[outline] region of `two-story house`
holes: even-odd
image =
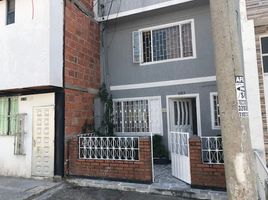
[[[171,162],[177,162],[173,155],[180,154],[189,155],[182,149],[187,148],[187,141],[188,137],[197,136],[203,138],[210,138],[217,147],[218,143],[212,139],[221,136],[219,105],[217,96],[216,73],[214,58],[214,44],[212,36],[212,32],[209,0],[203,0],[135,0],[117,0],[111,1],[99,0],[98,20],[102,22],[102,48],[101,61],[104,73],[104,78],[113,97],[114,107],[115,133],[121,136],[144,136],[152,134],[162,135],[163,141],[171,156]],[[246,19],[245,4],[242,0],[237,12],[241,14],[241,34],[243,42],[242,50],[244,54],[245,76],[248,98],[249,117],[253,148],[259,150],[264,157],[264,147],[259,96],[259,91],[251,88],[259,88],[257,70],[252,68],[257,62],[251,56],[255,50],[253,22]],[[215,153],[215,162],[222,161],[219,154]],[[204,163],[211,154],[206,154],[203,152]],[[186,166],[188,161],[182,161],[181,167]],[[176,149],[175,143],[179,143],[181,150]],[[176,176],[187,182],[184,178]],[[188,133],[187,135],[176,133]]]
[[[256,37],[256,47],[258,68],[260,97],[261,99],[261,106],[263,129],[265,144],[266,156],[268,151],[268,137],[267,120],[268,102],[267,104],[268,98],[268,43],[268,0],[246,0],[247,8],[248,18],[254,20],[255,33]]]
[[[75,133],[79,133],[86,120],[91,121],[93,113],[93,100],[100,84],[99,51],[99,31],[98,26],[93,17],[93,1],[45,0],[0,0],[0,45],[1,49],[0,62],[0,175],[31,177],[31,176],[50,177],[64,174],[64,139]]]

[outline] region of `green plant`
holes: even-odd
[[[168,157],[168,152],[167,152],[165,147],[162,142],[162,136],[156,135],[154,135],[153,138],[153,151],[154,157],[162,158],[164,157]]]
[[[103,119],[101,123],[101,127],[96,130],[95,131],[96,134],[102,136],[112,136],[114,135],[114,131],[113,114],[113,105],[112,96],[107,89],[105,84],[103,83],[99,91],[98,95],[104,107],[104,114]]]
[[[86,119],[81,129],[81,134],[85,134],[94,132],[94,126],[92,124],[88,123],[88,119],[87,121]]]

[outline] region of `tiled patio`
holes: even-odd
[[[169,165],[154,165],[154,175],[155,179],[153,185],[152,183],[152,187],[164,189],[173,190],[178,190],[190,189],[191,187],[187,184],[172,176],[171,171],[171,164],[167,164]]]

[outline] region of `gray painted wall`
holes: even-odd
[[[190,8],[186,10],[167,10],[155,12],[152,14],[138,16],[130,20],[118,20],[115,25],[112,21],[106,29],[106,65],[109,69],[110,79],[110,84],[114,85],[130,84],[159,81],[174,80],[189,78],[209,76],[215,75],[213,48],[211,25],[209,10],[209,5],[194,8]],[[141,66],[132,62],[132,32],[143,28],[185,20],[194,18],[195,27],[197,59],[193,59],[178,61],[168,62],[160,64],[154,64]]]
[[[152,5],[159,3],[165,3],[163,2],[173,1],[171,0],[112,0],[99,0],[99,4],[103,4],[104,6],[104,15],[108,15],[110,9],[110,14],[115,14],[119,12],[123,12],[126,11],[140,8]],[[100,14],[102,13],[103,12],[99,11]],[[111,6],[111,10],[110,7],[110,5]]]
[[[120,98],[143,97],[157,96],[161,96],[162,108],[167,108],[166,95],[175,95],[179,93],[192,94],[199,94],[200,102],[201,124],[202,136],[214,136],[220,134],[220,130],[212,130],[211,118],[210,107],[210,92],[217,92],[216,86],[216,82],[207,82],[209,83],[190,84],[186,85],[182,85],[163,87],[152,88],[142,89],[127,90],[121,91],[112,91],[113,99]],[[165,144],[167,145],[167,130],[168,132],[167,123],[167,113],[163,111],[162,115],[163,119],[163,132],[165,140]]]
[[[104,67],[108,77],[109,83],[111,86],[161,81],[175,80],[209,76],[215,76],[215,72],[213,46],[211,26],[209,4],[196,6],[188,6],[177,7],[175,6],[167,8],[135,15],[110,21],[104,24],[105,29],[104,38],[104,46],[106,54],[102,54],[103,63],[105,63]],[[132,32],[143,28],[180,21],[194,18],[195,25],[196,45],[197,58],[195,59],[177,61],[141,66],[132,62]],[[217,135],[221,132],[218,130],[212,130],[210,108],[210,92],[217,92],[216,82],[210,82],[208,83],[192,84],[153,88],[128,90],[116,91],[112,91],[113,98],[123,98],[153,96],[161,96],[162,100],[162,108],[166,108],[166,95],[175,95],[182,92],[186,94],[200,94],[202,136]],[[167,136],[167,113],[163,113],[163,125],[164,135]],[[165,137],[165,144],[167,144],[167,137]]]

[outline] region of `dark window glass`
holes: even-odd
[[[11,24],[15,22],[15,0],[7,0],[7,25]]]
[[[268,54],[268,37],[265,37],[261,39],[262,49],[262,54]]]
[[[263,56],[263,67],[264,73],[268,73],[268,56]]]

